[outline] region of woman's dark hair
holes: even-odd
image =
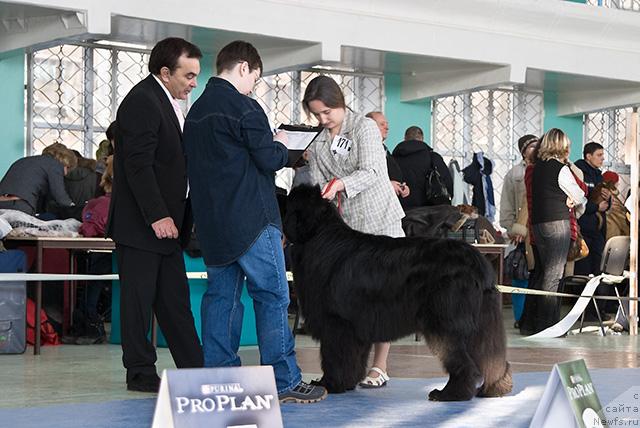
[[[183,54],[190,58],[202,59],[202,54],[199,48],[193,44],[181,38],[171,37],[162,40],[155,45],[151,52],[149,60],[148,68],[151,74],[159,75],[162,68],[167,67],[172,74],[177,66],[178,60]]]
[[[322,101],[328,108],[346,108],[344,96],[338,84],[332,78],[322,75],[316,77],[309,82],[305,91],[302,103],[306,113],[309,114],[309,102],[317,100]]]
[[[217,74],[221,74],[224,70],[230,70],[237,64],[245,61],[248,63],[250,71],[259,69],[262,74],[263,68],[263,64],[259,54],[255,47],[247,42],[238,40],[230,43],[223,47],[219,52],[216,59],[216,66]]]

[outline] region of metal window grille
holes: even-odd
[[[612,8],[622,9],[623,10],[640,11],[640,0],[587,0],[588,5],[605,7]]]
[[[384,103],[384,81],[382,76],[372,75],[364,75],[334,72],[330,73],[314,71],[292,71],[263,77],[254,90],[254,97],[262,106],[273,125],[277,125],[281,123],[299,123],[316,124],[315,119],[306,115],[303,110],[301,104],[307,84],[315,77],[322,74],[330,76],[337,82],[344,94],[346,105],[358,113],[365,114],[370,111],[382,111]]]
[[[540,135],[542,130],[543,104],[542,94],[500,89],[502,90],[486,90],[460,94],[432,100],[432,147],[448,162],[455,159],[462,169],[471,163],[474,152],[483,152],[485,156],[493,161],[492,179],[496,205],[498,209],[504,177],[511,167],[522,159],[517,147],[517,139],[526,134]]]
[[[149,51],[129,49],[98,44],[84,43],[75,45],[63,45],[27,52],[27,80],[26,97],[27,119],[27,151],[29,155],[39,154],[47,146],[57,141],[80,152],[86,157],[93,157],[99,141],[105,138],[103,133],[114,118],[120,102],[133,86],[148,74],[147,66]]]
[[[27,127],[27,151],[28,155],[39,154],[47,146],[57,141],[79,151],[85,156],[92,157],[100,140],[104,138],[103,133],[114,118],[119,104],[132,87],[148,74],[147,67],[149,51],[116,47],[94,43],[55,46],[29,52],[27,56],[27,80],[26,101],[28,122]],[[263,107],[272,123],[312,123],[314,119],[306,116],[301,110],[301,102],[307,83],[315,76],[328,73],[313,71],[293,71],[264,77],[256,87],[253,95]],[[374,110],[383,110],[383,76],[353,74],[335,72],[329,75],[337,81],[343,91],[348,106],[358,112],[363,113]]]
[[[628,119],[634,108],[630,108],[606,110],[585,115],[583,123],[584,131],[584,143],[593,142],[599,143],[603,146],[605,154],[605,160],[601,169],[604,171],[609,170],[619,173],[621,183],[619,185],[620,190],[624,195],[630,184],[630,165],[626,163],[631,157],[626,153],[627,127]]]

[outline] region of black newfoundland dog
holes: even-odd
[[[513,387],[509,365],[505,358],[506,348],[499,295],[494,285],[494,273],[486,259],[468,243],[454,239],[393,238],[362,233],[349,228],[341,218],[334,205],[321,197],[320,188],[302,185],[292,190],[288,199],[284,225],[285,236],[293,243],[292,256],[294,279],[307,329],[320,344],[323,377],[320,381],[330,392],[338,393],[353,389],[365,376],[369,351],[373,343],[392,341],[415,332],[423,334],[432,350],[440,359],[450,378],[442,390],[432,390],[429,395],[429,400],[448,401],[469,400],[475,396],[494,397],[509,393]]]

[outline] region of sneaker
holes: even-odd
[[[311,385],[303,381],[302,381],[292,389],[279,395],[279,403],[312,403],[320,401],[326,398],[327,394],[327,390],[321,386]]]

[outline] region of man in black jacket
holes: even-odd
[[[442,157],[424,142],[424,135],[422,129],[416,126],[411,126],[405,132],[404,141],[398,144],[393,151],[393,157],[401,168],[405,181],[411,189],[411,193],[405,198],[400,200],[402,206],[405,211],[409,209],[429,205],[426,194],[427,176],[429,172],[433,169],[437,171],[441,179],[447,188],[449,195],[453,195],[453,181],[448,169]]]
[[[158,390],[159,382],[155,367],[156,353],[147,336],[153,311],[164,334],[177,367],[202,367],[203,358],[190,307],[189,291],[181,247],[181,239],[186,240],[191,223],[188,211],[186,167],[182,144],[182,127],[185,120],[176,99],[184,100],[196,85],[196,78],[200,71],[199,59],[203,55],[196,46],[180,38],[168,38],[159,42],[152,50],[149,61],[149,76],[132,88],[118,109],[114,161],[114,181],[107,234],[115,241],[121,288],[121,322],[123,363],[127,371],[127,388],[131,390],[153,392]]]

